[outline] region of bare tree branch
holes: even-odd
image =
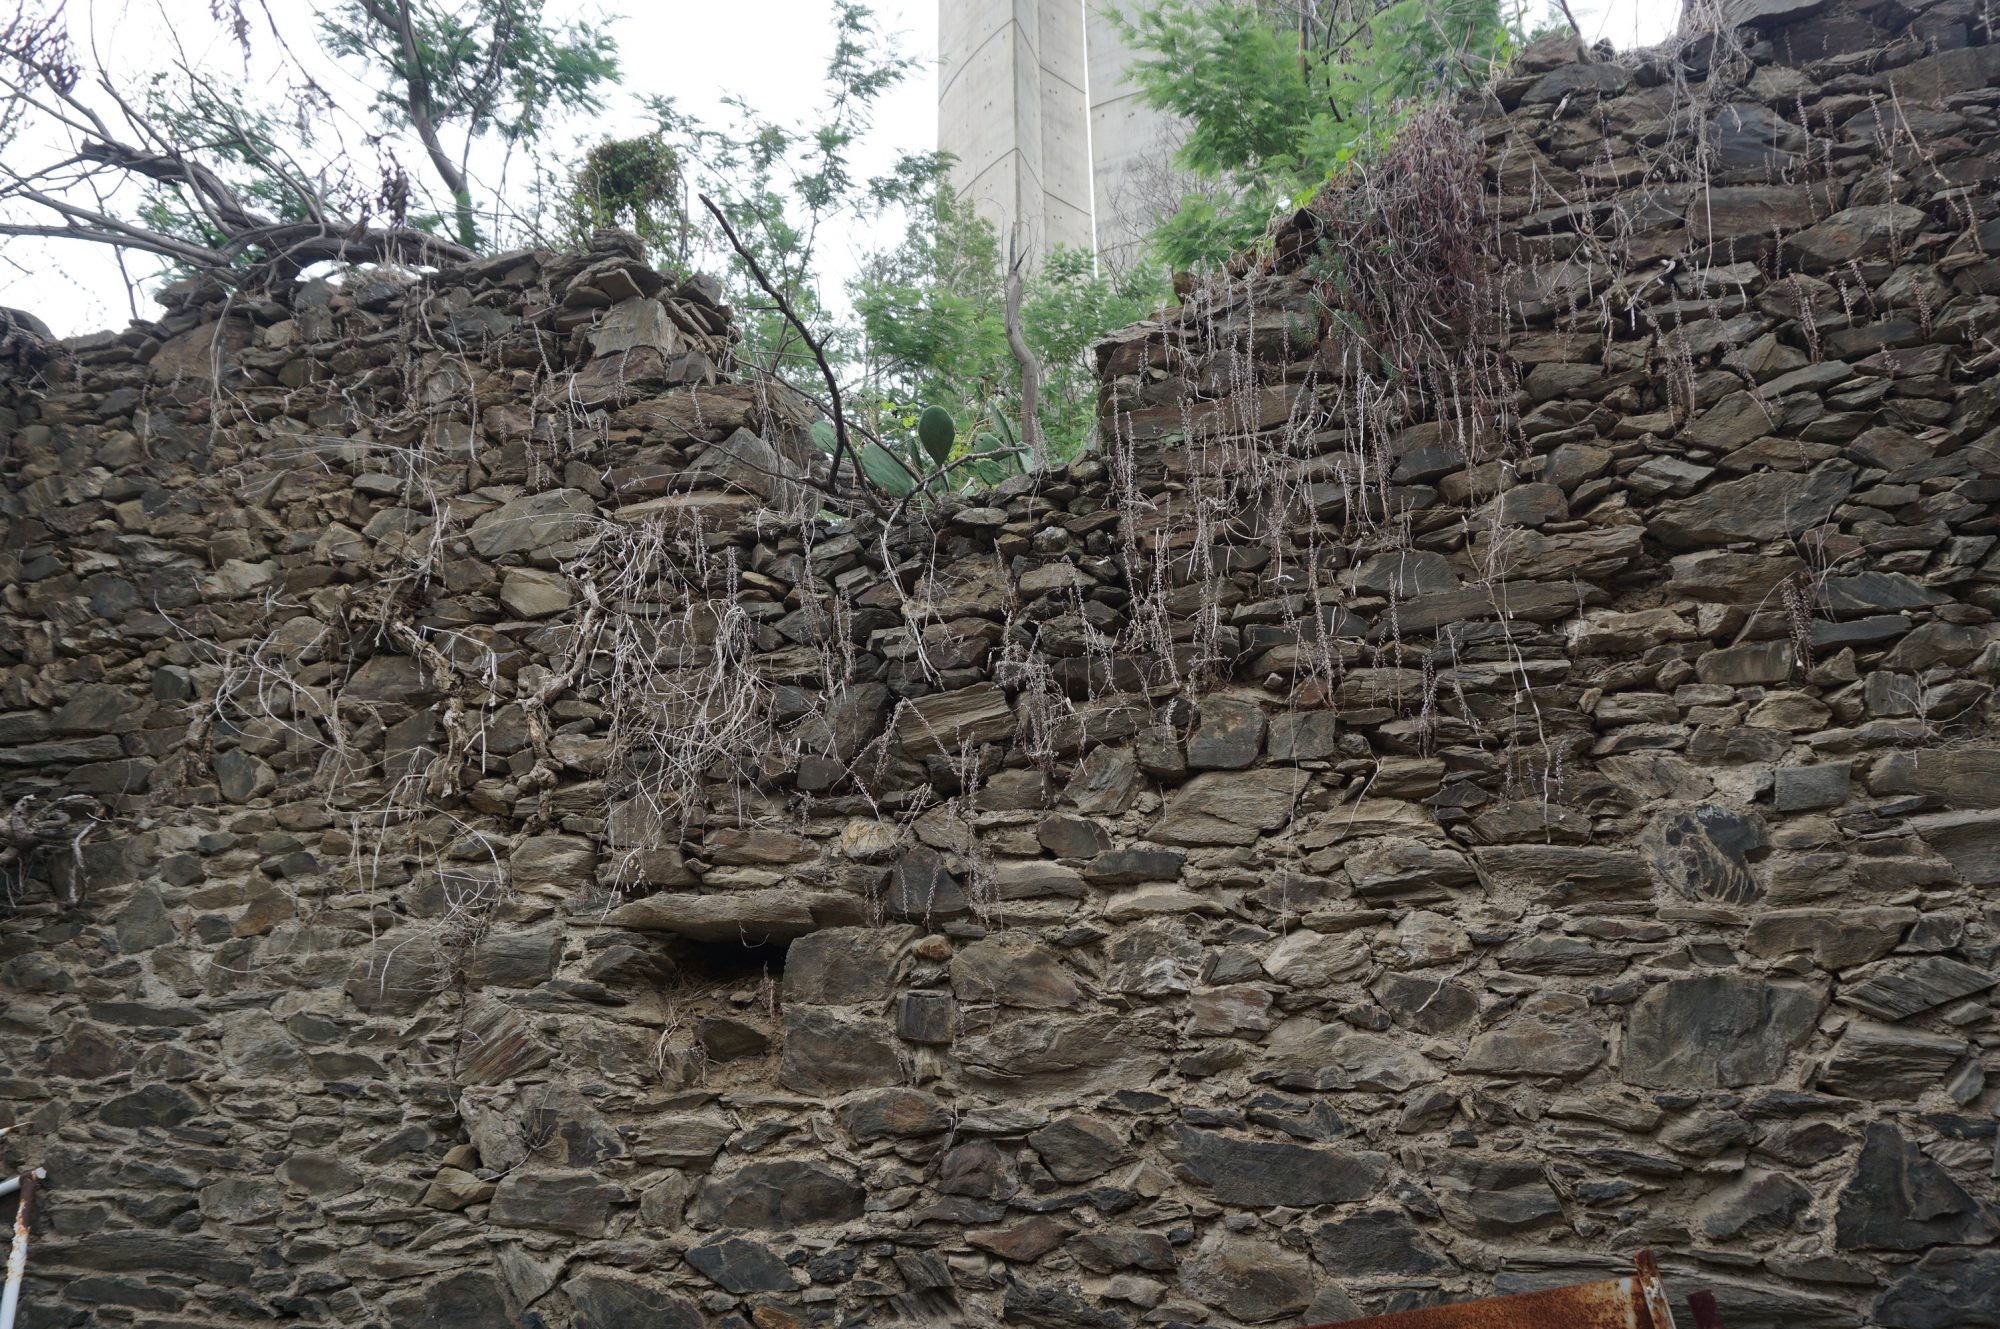
[[[705,193],[699,200],[721,227],[731,246],[746,265],[757,284],[771,297],[780,313],[797,332],[813,354],[827,387],[835,436],[835,446],[829,470],[829,486],[834,493],[840,492],[840,470],[843,459],[850,454],[850,440],[839,382],[820,341],[800,317],[782,291],[771,281],[754,255],[742,241],[722,210]],[[865,477],[860,470],[856,453],[856,474],[865,490]]]
[[[429,160],[453,196],[459,242],[469,249],[478,243],[470,190],[466,174],[445,149],[437,126],[428,74],[417,37],[409,0],[360,0],[368,16],[396,35],[403,55],[404,107]]]
[[[433,235],[405,223],[408,181],[381,139],[371,135],[384,173],[379,187],[355,184],[352,148],[298,155],[282,127],[237,88],[214,84],[169,30],[168,82],[139,86],[114,77],[92,44],[79,61],[59,0],[22,0],[21,16],[0,25],[0,207],[0,235],[82,240],[155,256],[233,284],[279,280],[316,261],[450,263],[472,258],[480,239],[466,157],[479,135],[496,129],[510,140],[535,130],[495,119],[508,96],[526,99],[531,120],[548,109],[531,92],[559,71],[546,99],[560,106],[589,105],[590,85],[616,74],[603,45],[569,26],[550,37],[515,0],[482,0],[479,20],[462,31],[432,16],[422,0],[353,0],[341,37],[387,80],[383,90],[452,197],[455,234]],[[307,88],[290,102],[302,121],[338,120],[339,109],[300,64]],[[266,8],[262,12],[282,53],[292,54]],[[582,60],[583,73],[563,75],[565,59]],[[22,152],[21,133],[32,123],[38,134]],[[248,38],[247,19],[232,30],[240,44]],[[524,35],[536,55],[522,56]],[[133,184],[145,190],[135,206]]]
[[[1021,431],[1030,470],[1040,469],[1044,460],[1038,405],[1042,367],[1039,359],[1025,339],[1020,316],[1023,297],[1022,269],[1025,255],[1017,251],[1011,254],[1005,290],[1004,325],[1007,342],[1019,368],[1020,384]],[[1010,237],[1010,250],[1017,248]]]
[[[69,238],[136,248],[200,267],[219,267],[227,262],[227,255],[215,250],[126,223],[108,214],[75,205],[31,191],[23,191],[21,196],[67,219],[62,225],[0,221],[0,234],[30,237]]]
[[[186,186],[192,197],[207,207],[214,225],[225,233],[268,225],[269,221],[251,213],[227,184],[210,169],[190,160],[180,153],[148,153],[117,142],[91,141],[83,145],[79,154],[81,158],[169,184]]]
[[[268,216],[253,208],[217,170],[199,159],[202,144],[176,142],[102,75],[91,85],[118,110],[128,132],[122,133],[84,96],[81,78],[49,75],[49,61],[36,64],[17,50],[0,51],[11,65],[0,81],[10,115],[38,114],[78,139],[72,156],[30,170],[0,160],[0,200],[41,211],[48,219],[20,215],[0,217],[0,236],[82,240],[147,253],[226,278],[265,280],[322,260],[448,263],[472,258],[471,248],[400,225],[372,228],[359,220],[343,223],[329,219],[323,194],[301,173],[284,167],[257,148],[256,137],[219,95],[213,100],[225,123],[204,117],[233,142],[240,142],[270,180],[295,202],[299,220]],[[216,238],[208,243],[117,216],[105,203],[123,180],[151,180],[172,190]],[[70,196],[72,190],[88,190],[90,205]]]
[[[1571,8],[1569,0],[1557,0],[1559,7],[1573,34],[1580,54],[1587,54],[1586,41],[1581,27]]]

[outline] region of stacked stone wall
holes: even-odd
[[[7,1161],[50,1170],[24,1325],[743,1326],[992,1322],[1056,1329],[1311,1323],[1610,1275],[1652,1246],[1676,1288],[1713,1287],[1730,1327],[1972,1329],[2000,1316],[2000,895],[2000,518],[2000,48],[1978,3],[1761,6],[1752,26],[1630,58],[1544,41],[1456,121],[1425,120],[1402,177],[1367,177],[1368,227],[1334,190],[1216,281],[1101,347],[1103,446],[1063,470],[877,508],[813,490],[812,403],[741,369],[715,288],[652,273],[614,236],[589,255],[513,254],[416,279],[308,284],[269,300],[182,286],[161,321],[13,356],[1,381],[0,750],[13,859],[0,894],[0,1113]],[[1420,275],[1423,298],[1369,284],[1385,270]]]

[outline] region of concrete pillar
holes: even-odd
[[[1142,187],[1145,183],[1157,184],[1179,139],[1172,118],[1146,104],[1127,73],[1134,57],[1099,2],[1089,6],[1085,32],[1089,69],[1090,116],[1096,241],[1100,257],[1116,269],[1138,260],[1141,240],[1153,221]]]
[[[950,181],[1000,233],[1004,253],[1010,237],[1034,260],[1059,245],[1091,245],[1091,185],[1086,122],[1082,6],[1075,0],[940,0],[939,147],[957,158]]]
[[[1044,166],[1044,253],[1060,245],[1090,250],[1093,244],[1092,167],[1086,99],[1087,57],[1083,5],[1069,0],[1038,0],[1042,41],[1040,47],[1041,128]]]

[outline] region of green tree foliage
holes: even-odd
[[[451,262],[535,228],[510,215],[500,191],[475,184],[470,163],[476,150],[526,155],[536,177],[546,173],[538,151],[558,115],[600,108],[599,92],[619,77],[611,38],[577,21],[548,19],[544,0],[331,0],[314,7],[258,7],[265,21],[252,23],[243,0],[174,7],[176,19],[219,24],[241,51],[243,68],[163,59],[142,83],[73,50],[59,0],[21,0],[25,17],[0,25],[0,136],[14,139],[0,156],[0,235],[77,239],[156,256],[183,271],[202,271],[230,281],[280,279],[318,262]],[[346,108],[320,84],[330,60],[374,92],[371,104]],[[396,150],[410,138],[422,149],[405,168]]]
[[[1171,298],[1167,273],[1156,267],[1135,267],[1115,274],[1103,268],[1085,250],[1058,249],[1028,281],[1021,318],[1026,338],[1043,365],[1040,418],[1054,459],[1076,455],[1089,440],[1096,419],[1097,377],[1091,354],[1094,345],[1109,333],[1148,316]]]
[[[510,148],[535,142],[556,112],[601,110],[600,89],[619,78],[615,42],[605,32],[580,22],[551,22],[544,0],[342,0],[319,13],[321,39],[334,55],[356,59],[381,79],[376,108],[388,123],[412,130],[451,197],[456,240],[468,248],[479,248],[482,239],[467,165],[475,144],[493,134]]]
[[[899,245],[871,256],[850,292],[858,319],[864,372],[874,399],[877,419],[887,429],[933,403],[967,419],[999,391],[1002,376],[1012,373],[1002,320],[1003,272],[995,230],[940,180],[910,209],[910,222]]]
[[[979,451],[984,434],[1011,450],[1020,420],[1020,370],[1007,345],[1004,313],[1006,275],[995,230],[940,180],[910,210],[911,221],[899,245],[873,256],[850,290],[860,327],[864,384],[875,427],[888,440],[901,440],[906,453],[923,408],[941,405],[962,423],[960,455]],[[1151,268],[1115,275],[1100,270],[1088,251],[1060,249],[1026,277],[1021,319],[1023,334],[1042,365],[1043,381],[1037,414],[1051,459],[1059,461],[1079,453],[1090,438],[1095,416],[1096,382],[1088,352],[1101,337],[1152,312],[1167,296],[1165,276]],[[969,465],[964,473],[982,476],[1002,466]]]
[[[1353,159],[1380,148],[1413,105],[1482,81],[1512,45],[1500,0],[1358,0],[1318,6],[1257,0],[1152,0],[1114,18],[1139,56],[1130,75],[1150,104],[1183,119],[1188,131],[1175,163],[1199,179],[1227,186],[1218,194],[1191,195],[1151,238],[1157,255],[1176,269],[1208,268],[1255,243],[1276,210],[1301,202]]]
[[[860,176],[852,161],[855,146],[870,131],[879,98],[911,74],[918,63],[881,32],[870,8],[853,0],[835,0],[831,8],[834,43],[824,78],[825,103],[810,124],[789,124],[770,118],[739,96],[726,99],[732,122],[712,125],[663,96],[649,101],[659,137],[675,154],[692,189],[711,195],[763,269],[802,318],[820,328],[834,321],[817,283],[822,230],[837,217],[870,216],[889,206],[922,196],[938,179],[942,160],[933,152],[905,154],[882,176]],[[689,258],[697,266],[720,269],[746,336],[742,354],[773,371],[811,369],[795,333],[750,280],[741,259],[704,227],[705,249]]]

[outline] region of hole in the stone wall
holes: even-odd
[[[667,1021],[655,1050],[655,1064],[663,1080],[679,1088],[704,1082],[713,1064],[759,1059],[778,1044],[783,974],[789,941],[756,942],[682,943],[668,953],[674,970],[662,989],[668,1004]]]
[[[774,982],[782,977],[789,940],[773,940],[764,942],[688,943],[671,952],[676,983],[696,988],[739,986],[755,986],[768,976]]]

